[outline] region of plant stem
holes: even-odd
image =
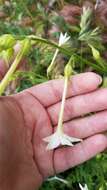
[[[61,107],[59,117],[57,129],[58,132],[61,133],[63,132],[63,120],[64,110],[66,97],[68,84],[69,77],[65,76],[64,79],[64,88],[62,98]]]
[[[0,95],[2,95],[2,94],[8,85],[10,81],[12,75],[15,71],[23,56],[25,54],[26,48],[27,43],[28,43],[28,40],[26,44],[26,42],[23,44],[15,59],[12,64],[10,68],[4,77],[0,84]]]
[[[14,35],[15,39],[18,40],[22,40],[26,38],[27,39],[33,40],[32,41],[32,45],[35,45],[37,41],[38,42],[45,44],[50,45],[55,48],[59,49],[59,51],[60,51],[66,55],[71,57],[71,54],[77,55],[76,54],[73,50],[69,49],[71,50],[69,50],[52,41],[45,39],[41,37],[39,37],[35,35],[27,35],[29,36],[24,35],[18,36],[19,35]]]
[[[53,46],[53,47],[58,49],[63,53],[66,55],[71,56],[71,54],[73,54],[72,50],[68,51],[68,50],[60,46],[56,43],[52,41],[50,41],[46,39],[39,37],[38,37],[34,35],[31,35],[27,36],[27,38],[32,40],[33,41],[41,42],[42,43]],[[24,36],[23,35],[23,37],[24,37]],[[26,37],[26,36],[25,35],[25,37]]]
[[[52,60],[50,65],[49,66],[47,70],[47,76],[49,77],[51,73],[52,69],[53,70],[55,66],[55,61],[59,51],[59,49],[56,49],[55,53]]]

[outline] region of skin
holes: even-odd
[[[64,122],[64,130],[67,134],[78,138],[82,138],[83,142],[79,143],[72,147],[60,147],[53,151],[46,151],[46,144],[42,139],[52,134],[56,128],[58,120],[64,81],[62,80],[55,80],[39,85],[33,87],[13,96],[5,97],[0,97],[0,153],[0,189],[7,190],[31,190],[38,189],[46,178],[57,173],[62,172],[86,161],[107,148],[107,136],[104,134],[107,130],[107,89],[98,88],[102,81],[100,76],[94,73],[88,72],[90,73],[86,73],[75,75],[69,83],[67,98],[65,107]],[[95,114],[88,114],[93,112]]]

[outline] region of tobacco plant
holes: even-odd
[[[44,139],[48,143],[47,147],[48,151],[57,147],[63,145],[73,146],[75,141],[76,142],[83,140],[72,137],[67,136],[63,131],[63,117],[68,85],[70,80],[72,81],[72,76],[79,72],[83,72],[87,70],[91,70],[96,72],[102,75],[106,79],[107,71],[107,66],[106,61],[103,55],[107,47],[102,43],[102,29],[93,22],[94,14],[94,9],[98,9],[97,8],[99,2],[97,1],[93,9],[89,7],[83,6],[79,20],[78,25],[72,26],[65,22],[63,18],[58,15],[54,15],[49,14],[48,10],[43,7],[48,1],[41,3],[37,2],[37,12],[32,12],[32,7],[29,8],[28,5],[31,6],[33,1],[21,1],[22,3],[17,6],[17,1],[11,1],[12,5],[17,11],[12,13],[11,19],[13,22],[13,17],[15,16],[17,24],[24,24],[20,22],[24,15],[25,16],[30,18],[30,21],[26,20],[28,25],[28,21],[30,22],[31,26],[27,28],[27,30],[20,28],[15,27],[15,25],[11,26],[8,24],[8,33],[0,36],[0,56],[5,62],[9,68],[7,72],[2,80],[0,84],[0,95],[4,94],[5,96],[6,89],[12,81],[19,77],[24,77],[27,79],[26,83],[30,80],[30,85],[40,83],[50,79],[57,78],[63,78],[64,82],[64,88],[62,96],[62,102],[60,111],[58,124],[56,132],[51,136]],[[70,172],[61,175],[61,177],[56,176],[47,180],[51,181],[47,186],[43,185],[42,189],[52,188],[55,189],[57,185],[54,186],[54,180],[59,182],[63,182],[60,187],[68,189],[80,188],[85,190],[89,189],[90,190],[97,188],[99,190],[104,190],[107,188],[107,184],[105,179],[106,175],[107,168],[105,163],[106,159],[105,155],[102,156],[98,155],[95,159],[90,162],[76,168],[72,169],[72,173]],[[31,71],[19,72],[17,71],[21,60],[26,59],[27,56],[32,68],[32,60],[36,60],[35,72]],[[48,37],[50,33],[48,33],[49,25],[53,23],[55,25],[55,33],[52,40],[49,40]],[[64,0],[57,4],[55,0],[54,2],[49,4],[49,10],[55,2],[55,6],[60,8],[64,6]],[[0,27],[3,34],[8,23],[3,24],[4,28]],[[96,166],[96,171],[91,174],[90,169],[93,170],[93,166]],[[101,173],[101,171],[97,165],[100,165],[104,174]],[[15,52],[15,48],[18,44],[18,50],[19,51]],[[61,63],[59,66],[58,60],[60,57]],[[23,8],[25,11],[22,15],[21,13]],[[106,80],[104,81],[104,87],[106,87]],[[86,184],[85,187],[78,183]],[[56,27],[58,23],[60,30]],[[21,85],[20,86],[17,91],[21,90]],[[42,14],[42,18],[40,22],[40,18]],[[96,184],[93,183],[94,179]],[[35,21],[35,15],[37,16]],[[53,74],[57,72],[57,75]],[[28,82],[27,86],[28,88],[29,84]],[[100,182],[98,183],[97,178]],[[3,8],[5,9],[5,5]],[[38,28],[37,30],[34,28]],[[26,88],[25,86],[22,88]],[[100,177],[99,179],[98,174]]]

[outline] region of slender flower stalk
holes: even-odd
[[[52,72],[55,66],[55,61],[57,56],[59,52],[59,48],[58,50],[57,48],[54,54],[53,58],[50,65],[49,66],[47,70],[47,76],[50,77],[51,76],[51,72]]]
[[[63,121],[64,109],[66,97],[68,84],[68,78],[69,77],[65,76],[64,81],[64,87],[62,99],[61,106],[61,108],[59,116],[58,125],[57,130],[59,134],[62,133],[63,133],[63,129],[62,124],[63,126],[62,121]]]
[[[61,107],[60,111],[59,116],[58,124],[56,132],[50,136],[47,137],[43,139],[46,142],[48,142],[47,149],[47,150],[51,150],[56,148],[61,145],[64,145],[73,146],[73,142],[78,142],[83,140],[73,137],[71,137],[65,134],[63,130],[63,122],[64,110],[66,98],[67,92],[67,90],[69,79],[73,71],[72,72],[71,61],[72,57],[66,66],[65,65],[64,76],[64,88],[62,98]]]
[[[55,61],[57,56],[59,52],[59,51],[58,47],[55,52],[52,60],[50,65],[49,66],[47,70],[47,76],[50,77],[51,73],[53,70],[55,66]],[[68,34],[66,33],[63,35],[61,32],[59,39],[59,45],[58,43],[59,47],[60,47],[66,43],[67,43],[70,38],[71,37],[66,35]]]
[[[4,77],[0,84],[0,95],[2,95],[2,94],[8,85],[12,76],[20,62],[23,56],[25,56],[25,55],[28,50],[30,45],[30,41],[27,39],[26,39],[22,41],[20,50],[19,51],[17,55],[10,68]]]

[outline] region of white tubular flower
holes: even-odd
[[[59,39],[59,46],[61,46],[68,42],[68,41],[70,38],[71,37],[67,35],[69,34],[65,33],[63,36],[63,33],[61,33]]]
[[[51,73],[55,66],[55,61],[57,56],[59,52],[59,51],[58,47],[55,52],[52,60],[50,65],[49,66],[47,70],[47,75],[48,77],[51,76]],[[66,43],[67,43],[70,38],[71,37],[66,34],[68,33],[62,34],[64,33],[60,33],[59,42],[58,44],[60,47]]]
[[[82,190],[88,190],[88,186],[85,184],[84,188],[80,183],[79,186],[81,189]]]
[[[63,133],[56,131],[55,133],[50,136],[47,137],[43,139],[45,142],[48,142],[47,148],[45,149],[50,150],[51,150],[56,148],[60,146],[61,145],[73,146],[74,141],[75,142],[79,142],[83,140],[73,137],[71,137],[67,135],[62,132]]]
[[[71,137],[65,134],[64,135],[63,126],[63,122],[64,108],[66,99],[67,91],[68,83],[70,75],[71,77],[72,72],[72,68],[70,64],[71,64],[72,57],[71,57],[68,63],[65,67],[64,72],[64,87],[62,97],[61,107],[59,115],[58,124],[56,132],[50,136],[47,137],[43,139],[46,142],[48,142],[47,149],[47,150],[51,150],[56,148],[61,145],[64,145],[73,146],[73,143],[76,142],[82,141],[82,139],[74,138],[76,137]],[[63,37],[61,35],[60,42],[60,44]],[[66,36],[65,37],[66,39]]]

